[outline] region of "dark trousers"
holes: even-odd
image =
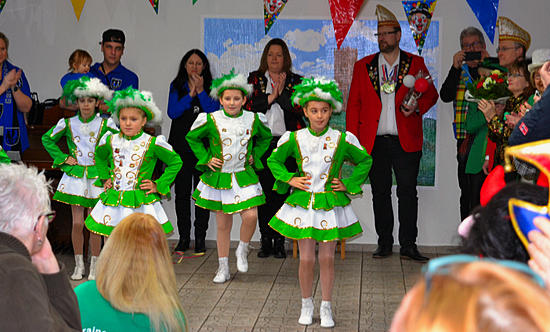
[[[466,166],[469,153],[469,147],[460,153],[461,146],[465,139],[458,139],[457,142],[458,181],[460,190],[460,211],[461,221],[468,217],[473,209],[479,205],[480,199],[480,190],[486,176],[482,171],[476,174],[466,174]]]
[[[371,156],[373,161],[369,176],[373,197],[373,205],[375,221],[375,228],[378,235],[378,245],[389,247],[394,243],[393,234],[394,219],[391,199],[392,177],[392,168],[395,175],[397,186],[399,233],[399,242],[402,247],[409,247],[415,245],[418,231],[417,226],[418,199],[416,185],[422,151],[412,152],[405,152],[402,148],[398,136],[390,135],[376,136]]]
[[[280,195],[273,190],[273,187],[275,180],[267,165],[267,159],[275,148],[280,137],[273,137],[269,148],[262,158],[263,170],[258,172],[259,179],[266,198],[266,204],[258,206],[258,221],[260,233],[262,238],[285,238],[270,227],[268,224],[271,219],[283,205],[287,195]]]
[[[184,164],[175,179],[175,200],[178,231],[181,239],[189,239],[191,227],[191,196],[192,192],[196,187],[200,180],[201,172],[195,169],[197,161],[195,155],[191,152],[179,154]],[[205,238],[210,216],[210,211],[199,207],[195,205],[195,239],[200,238]]]

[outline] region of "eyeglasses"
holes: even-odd
[[[505,52],[509,50],[516,49],[520,48],[518,47],[499,47],[496,49],[497,53],[501,52]]]
[[[474,49],[478,47],[483,45],[480,41],[476,41],[469,44],[464,44],[463,43],[462,48],[466,50],[469,49]]]
[[[536,273],[525,264],[519,262],[508,260],[500,260],[489,258],[480,258],[476,256],[468,255],[452,255],[433,259],[431,259],[422,269],[423,274],[424,272],[426,283],[426,293],[429,293],[433,276],[438,275],[444,275],[449,274],[453,265],[477,262],[491,262],[510,269],[521,272],[532,278],[533,281],[544,288],[545,286],[544,279]]]
[[[394,30],[396,31],[387,32],[375,33],[374,36],[378,38],[383,37],[384,37],[394,34],[398,32],[398,30]]]
[[[56,211],[49,211],[51,212],[44,213],[39,215],[38,219],[42,218],[40,217],[45,217],[46,221],[47,219],[48,224],[52,222],[53,222],[54,218],[55,220],[56,215]]]

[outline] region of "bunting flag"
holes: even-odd
[[[192,0],[192,3],[194,6],[197,1],[198,3],[198,0]]]
[[[421,54],[427,33],[431,22],[433,12],[436,6],[437,0],[422,0],[420,1],[402,1],[403,6],[416,44],[419,56]]]
[[[499,0],[486,0],[482,1],[476,0],[466,0],[472,10],[492,43],[494,43],[495,31],[496,24],[498,16],[498,12]]]
[[[7,1],[8,0],[0,0],[0,15],[2,11]]]
[[[330,9],[332,18],[333,25],[335,32],[335,37],[337,44],[338,50],[342,44],[360,9],[364,1],[365,0],[329,0]]]
[[[266,35],[274,23],[281,11],[282,11],[288,0],[264,0],[264,26]]]
[[[158,0],[149,0],[150,3],[155,11],[155,12],[158,16]]]
[[[86,0],[71,0],[73,7],[73,9],[77,19],[77,21],[79,21],[81,14],[82,11]],[[0,12],[3,7],[6,1],[7,0],[1,0],[0,3]]]

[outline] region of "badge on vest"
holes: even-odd
[[[112,89],[118,89],[120,88],[122,84],[122,80],[117,78],[113,78],[112,80],[111,78],[110,87]]]

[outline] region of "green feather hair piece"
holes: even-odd
[[[252,85],[248,83],[246,77],[242,74],[236,74],[234,67],[230,72],[230,73],[223,76],[212,81],[210,96],[215,99],[219,98],[225,90],[232,89],[236,89],[241,91],[245,96],[249,95],[252,91]]]
[[[118,124],[119,122],[119,113],[121,109],[131,107],[141,109],[145,114],[148,121],[156,124],[160,124],[162,120],[162,114],[160,110],[156,105],[152,97],[152,93],[148,91],[140,91],[131,87],[129,87],[123,90],[115,91],[111,100],[106,102],[109,107],[109,111],[112,115],[113,120]]]
[[[291,101],[295,104],[297,104],[303,107],[310,101],[321,101],[326,102],[331,105],[333,112],[338,113],[342,110],[343,97],[337,83],[333,80],[327,79],[323,77],[316,78],[312,77],[310,78],[303,78],[301,84],[294,86],[294,92],[291,97]]]
[[[97,78],[91,78],[87,76],[83,76],[78,79],[68,81],[63,88],[63,92],[62,96],[68,101],[74,104],[78,98],[83,97],[93,97],[99,100],[109,100],[112,96],[112,91]]]

